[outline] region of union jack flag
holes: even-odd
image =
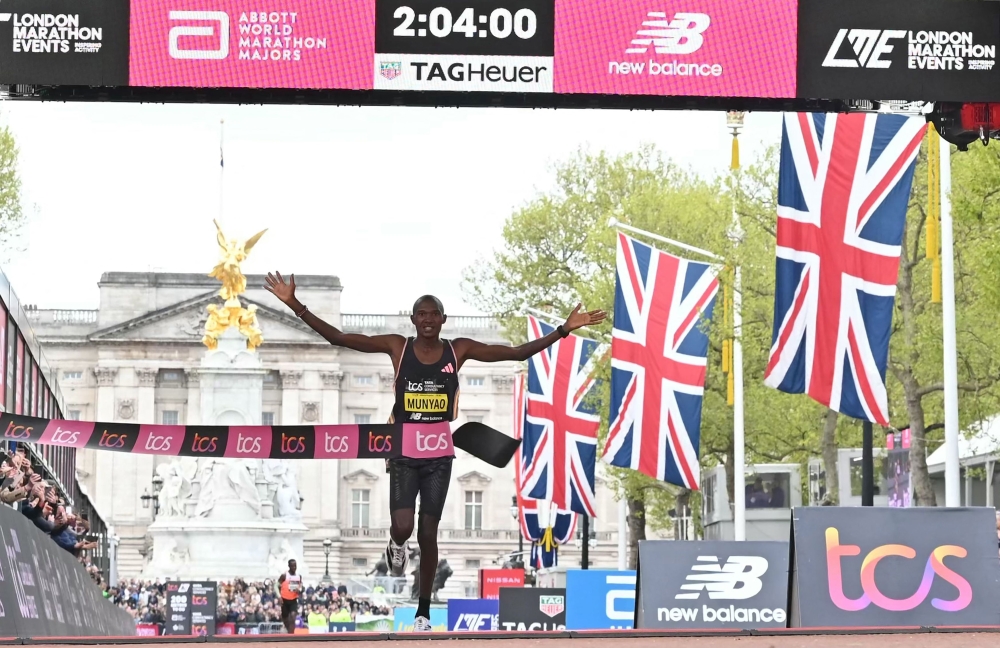
[[[820,403],[849,416],[888,425],[887,395],[884,382],[901,244],[916,158],[926,125],[923,119],[892,115],[860,114],[785,114],[784,119],[779,179],[774,330],[764,383],[787,393],[805,393]]]
[[[520,521],[522,534],[532,541],[530,563],[537,568],[554,567],[558,560],[558,546],[569,542],[574,536],[578,517],[576,513],[560,509],[551,502],[518,498],[518,504],[521,510]],[[546,533],[550,534],[547,541]]]
[[[572,538],[576,527],[577,515],[571,511],[561,511],[550,502],[535,500],[527,500],[519,495],[516,499],[519,513],[519,523],[523,536],[533,541],[530,558],[530,563],[537,568],[550,567],[557,564],[558,545],[567,542]],[[514,406],[515,438],[522,439],[526,411],[525,392],[527,377],[523,373],[517,377],[514,386]],[[520,451],[515,457],[515,476],[516,484],[522,483],[522,459]],[[544,540],[547,529],[551,529],[550,538],[554,544],[547,547]]]
[[[681,259],[619,234],[618,241],[612,352],[612,368],[609,436],[602,457],[608,464],[635,469],[654,478],[695,490],[699,488],[699,452],[702,399],[707,367],[708,336],[705,324],[711,317],[719,287],[718,266]]]
[[[589,397],[596,383],[591,376],[597,358],[598,342],[575,335],[570,335],[530,358],[525,397],[525,416],[522,445],[520,450],[522,471],[519,491],[527,499],[551,501],[560,509],[596,516],[594,488],[597,438],[600,417]],[[528,320],[528,340],[534,340],[549,334],[556,328],[529,315]]]

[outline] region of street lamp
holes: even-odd
[[[328,538],[323,541],[323,548],[325,556],[325,572],[322,581],[325,584],[330,584],[332,581],[329,571],[329,558],[332,548],[332,540]]]
[[[152,482],[153,494],[149,494],[148,489],[144,489],[144,493],[140,498],[144,509],[149,509],[152,504],[153,511],[153,518],[155,519],[159,511],[159,501],[158,496],[163,486],[163,479],[158,475],[153,477]]]
[[[523,565],[523,536],[521,532],[519,517],[519,509],[517,501],[517,495],[512,496],[512,503],[510,510],[513,519],[518,522],[516,524],[518,532],[518,554],[517,561],[513,562],[521,562]]]

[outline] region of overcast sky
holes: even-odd
[[[66,104],[6,101],[0,107],[0,120],[11,127],[21,149],[20,169],[29,221],[21,244],[26,248],[5,269],[23,303],[35,303],[41,308],[97,308],[99,301],[97,282],[104,271],[209,272],[218,257],[212,220],[220,213],[219,121],[225,119],[225,168],[222,225],[227,236],[245,239],[262,228],[270,228],[244,266],[244,271],[338,275],[342,281],[344,313],[393,313],[408,307],[418,293],[439,294],[451,314],[478,314],[464,299],[459,284],[462,270],[502,246],[501,227],[512,211],[553,185],[552,165],[582,147],[618,153],[652,142],[677,162],[709,177],[728,168],[731,142],[723,113],[572,110],[376,108]],[[779,114],[749,114],[740,149],[745,163],[781,136]]]

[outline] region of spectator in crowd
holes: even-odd
[[[85,550],[96,548],[96,543],[86,541],[84,537],[89,530],[89,522],[85,519],[68,513],[56,488],[42,479],[42,475],[33,469],[22,445],[12,455],[0,454],[0,502],[10,505],[18,505],[23,515],[32,521],[37,528],[48,535],[62,548],[80,558]]]

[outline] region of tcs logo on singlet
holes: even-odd
[[[944,564],[945,557],[965,558],[968,553],[964,547],[953,545],[938,546],[930,553],[924,566],[922,579],[915,593],[904,599],[889,598],[880,591],[875,581],[876,567],[883,558],[891,556],[913,559],[917,558],[915,549],[903,544],[887,544],[876,547],[867,554],[862,564],[860,575],[863,595],[853,600],[845,595],[841,562],[842,556],[860,556],[861,550],[858,545],[840,544],[839,529],[829,526],[825,531],[828,585],[831,601],[840,609],[846,611],[860,611],[873,604],[882,609],[895,612],[913,610],[926,600],[936,576],[950,583],[957,591],[957,596],[950,600],[935,598],[931,600],[931,605],[938,610],[953,612],[965,609],[972,601],[972,588],[967,580]],[[892,568],[899,568],[901,564],[897,561]]]

